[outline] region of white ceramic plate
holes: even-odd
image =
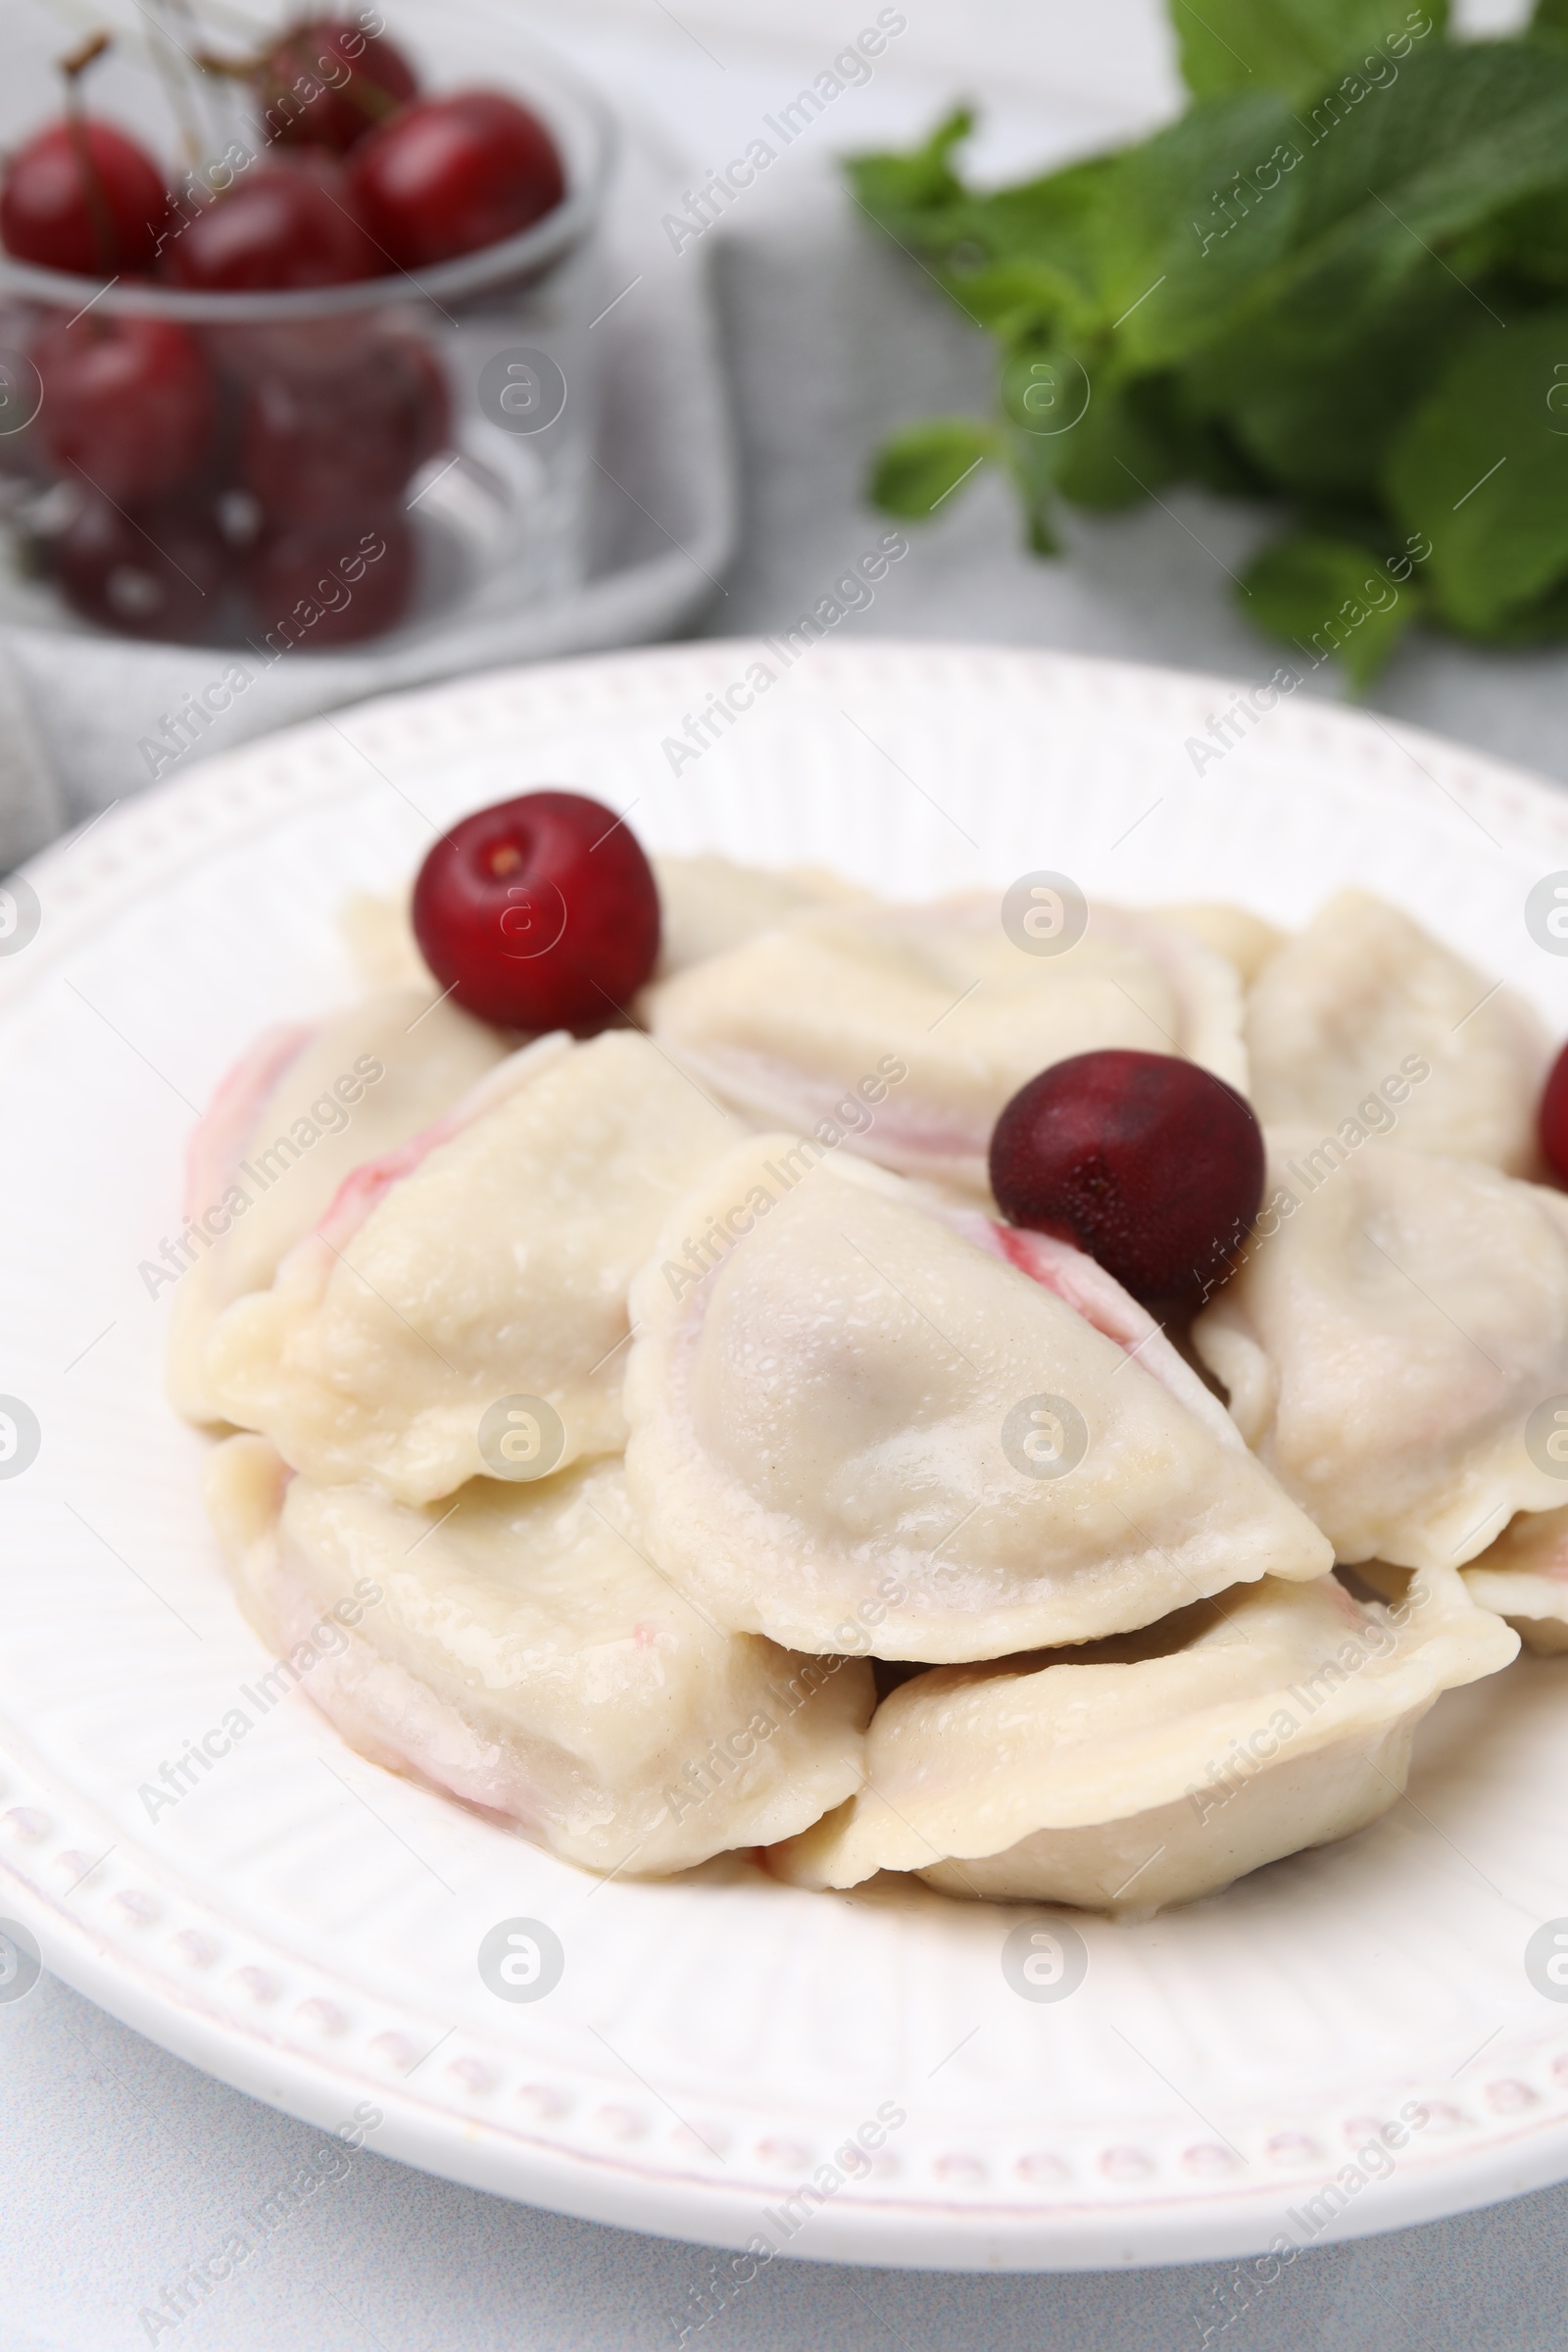
[[[176,1227],[181,1149],[194,1109],[259,1025],[317,1012],[353,993],[332,915],[347,889],[394,885],[457,812],[545,780],[578,785],[617,805],[651,846],[829,863],[898,896],[1054,868],[1126,901],[1229,896],[1291,922],[1345,878],[1379,888],[1568,1025],[1568,963],[1535,946],[1522,919],[1527,889],[1568,863],[1568,801],[1473,754],[1301,699],[1282,705],[1200,777],[1189,745],[1233,698],[1221,682],[1062,657],[828,640],[787,666],[774,650],[724,643],[501,674],[372,706],[239,752],[113,814],[31,868],[42,927],[0,964],[0,1388],[38,1417],[37,1460],[0,1483],[0,1911],[32,1930],[49,1967],[132,2025],[244,2089],[328,2128],[368,2101],[383,2115],[371,2145],[453,2178],[587,2217],[741,2247],[754,2234],[809,2257],[946,2267],[1082,2267],[1213,2257],[1425,2220],[1568,2176],[1568,2010],[1536,1991],[1522,1964],[1529,1935],[1568,1908],[1568,1660],[1529,1664],[1440,1703],[1422,1735],[1410,1799],[1351,1841],[1263,1870],[1223,1896],[1130,1927],[1082,1919],[1089,1975],[1068,2000],[1035,2005],[1008,1988],[1000,1952],[1017,1914],[924,1894],[808,1895],[724,1861],[669,1885],[598,1884],[468,1813],[359,1760],[297,1693],[262,1717],[241,1693],[270,1663],[233,1607],[196,1494],[204,1441],[175,1421],[160,1395],[168,1293],[150,1300],[136,1269]],[[545,2000],[503,2003],[477,1974],[481,1936],[511,1918],[546,1921],[565,1948],[564,1976]],[[154,1822],[137,1792],[236,1705],[257,1717],[249,1735]],[[761,660],[776,677],[716,744],[674,775],[662,743]],[[832,2153],[881,2110],[903,2114],[861,2178]],[[1407,2104],[1430,2115],[1395,2156],[1354,2154]]]

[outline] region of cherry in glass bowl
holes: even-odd
[[[88,120],[118,122],[158,164],[172,194],[147,253],[132,234],[156,182],[125,158],[112,236],[132,265],[94,276],[83,266],[106,247],[95,219],[22,226],[18,241],[72,268],[0,254],[0,517],[14,560],[0,568],[0,617],[226,649],[245,668],[460,626],[465,612],[514,607],[573,586],[586,569],[586,436],[593,415],[591,319],[603,301],[594,238],[612,157],[613,127],[596,96],[551,61],[496,38],[459,6],[445,18],[439,53],[416,58],[418,96],[382,93],[393,110],[354,141],[341,103],[324,113],[314,144],[295,122],[265,131],[251,99],[243,161],[209,158],[205,185],[177,172],[175,126],[158,138],[156,85],[127,100],[125,76],[86,90]],[[360,154],[386,147],[401,119],[488,83],[509,137],[523,115],[560,170],[553,184],[543,165],[511,211],[473,212],[474,232],[527,224],[412,271],[341,206]],[[572,396],[519,419],[497,399],[496,380],[512,364],[533,387],[559,378]],[[31,117],[42,122],[60,104],[41,57]],[[59,157],[45,152],[34,184],[58,210]],[[311,28],[296,27],[284,46],[288,62],[312,49]]]

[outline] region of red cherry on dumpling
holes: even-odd
[[[1561,1184],[1568,1186],[1568,1046],[1556,1058],[1546,1081],[1540,1107],[1539,1130],[1543,1150],[1550,1170]]]
[[[585,796],[548,789],[489,808],[462,820],[427,855],[414,891],[413,921],[419,948],[433,975],[463,1008],[497,1025],[534,1031],[564,1028],[589,1035],[614,1020],[651,974],[660,945],[660,907],[656,880],[639,843],[613,810]]]
[[[565,185],[560,157],[549,131],[535,115],[499,91],[471,90],[413,104],[362,140],[349,158],[349,172],[369,231],[392,264],[413,271],[478,250],[523,231],[562,201]]]
[[[416,94],[416,78],[406,57],[385,34],[368,33],[353,21],[306,21],[285,33],[268,56],[259,74],[257,93],[269,134],[282,145],[312,144],[342,153]]]
[[[1196,1302],[1221,1278],[1259,1208],[1264,1177],[1265,1148],[1256,1116],[1240,1093],[1202,1067],[1180,1058],[1128,1050],[1103,1050],[1066,1058],[1028,1082],[1004,1107],[994,1130],[990,1157],[991,1186],[1009,1221],[1073,1241],[1143,1301]]]
[[[139,145],[110,122],[84,117],[49,125],[14,153],[6,168],[0,195],[0,242],[18,260],[64,272],[104,277],[149,270],[170,207],[162,171]]]

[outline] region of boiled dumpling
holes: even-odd
[[[366,1486],[322,1487],[290,1475],[267,1441],[243,1436],[219,1448],[209,1467],[208,1498],[255,1627],[342,1735],[365,1754],[512,1820],[557,1854],[594,1869],[663,1873],[796,1833],[859,1786],[873,1686],[864,1660],[793,1658],[763,1639],[719,1634],[645,1561],[618,1462],[601,1461],[527,1485],[475,1480],[452,1501],[423,1511],[399,1506]]]
[[[1347,889],[1263,965],[1249,994],[1245,1020],[1253,1103],[1263,1123],[1313,1128],[1315,1143],[1349,1129],[1394,1134],[1404,1149],[1486,1161],[1524,1176],[1537,1173],[1536,1109],[1550,1052],[1542,1023],[1523,1000],[1490,982],[1397,909],[1361,892]]]
[[[1568,1197],[1474,1163],[1428,1157],[1387,1144],[1327,1161],[1312,1134],[1272,1135],[1267,1202],[1239,1268],[1192,1331],[1197,1353],[1225,1386],[1243,1437],[1349,1563],[1378,1558],[1408,1566],[1458,1566],[1484,1548],[1514,1510],[1545,1510],[1562,1501],[1562,1483],[1531,1453],[1531,1419],[1543,1402],[1568,1393]]]
[[[978,893],[927,906],[870,906],[829,909],[760,936],[655,990],[649,1000],[654,1034],[707,1083],[760,1123],[846,1135],[851,1148],[886,1165],[984,1191],[990,1133],[1003,1106],[1025,1081],[1055,1061],[1094,1048],[1124,1047],[1186,1055],[1246,1088],[1239,981],[1235,969],[1179,924],[1095,905],[1084,933],[1060,953],[1027,953],[1004,926],[998,897]],[[1034,912],[1075,929],[1060,895]]]
[[[654,983],[662,982],[812,907],[863,900],[868,895],[843,878],[817,867],[767,868],[738,863],[709,852],[691,856],[656,856],[652,860],[661,906],[661,950]],[[408,893],[395,899],[355,893],[344,903],[339,923],[356,964],[368,986],[378,987],[428,980],[412,925]]]
[[[764,1136],[738,1147],[683,1201],[633,1290],[627,1474],[654,1560],[720,1625],[810,1651],[846,1650],[866,1640],[873,1655],[933,1661],[980,1658],[1131,1628],[1244,1579],[1318,1576],[1332,1564],[1329,1545],[1257,1464],[1059,1297],[961,1236],[904,1180],[787,1137]]]
[[[338,927],[350,956],[364,984],[370,989],[421,985],[429,990],[430,976],[414,934],[412,922],[412,892],[406,891],[389,899],[367,893],[351,893],[339,908]]]
[[[1250,985],[1265,962],[1284,945],[1288,935],[1252,911],[1226,903],[1203,903],[1165,905],[1157,910],[1163,919],[1180,924],[1234,966],[1245,989]]]
[[[204,1371],[223,1415],[240,1427],[264,1431],[295,1468],[322,1481],[376,1479],[401,1500],[416,1503],[449,1494],[485,1468],[478,1429],[488,1410],[519,1398],[542,1468],[619,1448],[625,1433],[620,1401],[628,1286],[675,1200],[735,1136],[737,1126],[642,1036],[612,1031],[585,1045],[545,1038],[499,1067],[472,1105],[386,1166],[363,1170],[335,1221],[297,1246],[269,1291],[236,1302],[215,1325]]]
[[[738,863],[707,852],[689,857],[660,856],[652,859],[661,905],[661,952],[655,979],[657,985],[813,907],[863,899],[865,894],[837,876],[816,868],[772,869]]]
[[[197,1420],[221,1418],[202,1372],[202,1354],[215,1317],[236,1298],[268,1287],[285,1253],[319,1221],[351,1170],[397,1148],[447,1110],[506,1055],[507,1046],[499,1035],[447,1003],[433,1004],[428,986],[388,990],[318,1027],[268,1031],[225,1078],[191,1141],[187,1166],[185,1250],[194,1261],[176,1280],[168,1380],[175,1407]],[[157,1296],[162,1269],[149,1265],[146,1278]]]
[[[1264,1863],[1359,1829],[1390,1808],[1405,1786],[1413,1730],[1441,1691],[1499,1670],[1517,1651],[1517,1636],[1470,1603],[1452,1570],[1421,1573],[1392,1607],[1356,1601],[1334,1576],[1289,1585],[1272,1580],[1191,1606],[1140,1634],[1095,1643],[1091,1652],[940,1668],[906,1682],[881,1702],[868,1736],[869,1783],[858,1796],[770,1860],[780,1876],[810,1886],[851,1887],[883,1869],[917,1873],[944,1892],[972,1898],[1056,1900],[1093,1909],[1146,1911],[1211,1892]]]
[[[1465,1585],[1476,1603],[1504,1617],[1521,1635],[1527,1648],[1542,1655],[1568,1651],[1568,1504],[1552,1509],[1522,1513],[1510,1522],[1496,1540],[1463,1571]],[[1568,1410],[1564,1410],[1561,1426],[1568,1428]]]
[[[1230,1449],[1246,1451],[1245,1444],[1224,1405],[1169,1340],[1162,1326],[1099,1262],[1071,1244],[1044,1233],[1008,1226],[980,1209],[932,1196],[925,1204],[965,1239],[1053,1292],[1088,1323],[1136,1360]]]

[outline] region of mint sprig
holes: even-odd
[[[973,119],[958,111],[912,153],[858,157],[849,169],[857,201],[998,345],[997,414],[904,427],[873,467],[872,497],[906,520],[941,512],[987,468],[1000,466],[1019,488],[1031,546],[1054,553],[1058,505],[1124,507],[1182,479],[1294,509],[1296,523],[1242,583],[1242,608],[1276,636],[1330,650],[1363,688],[1416,617],[1490,644],[1522,644],[1568,636],[1568,0],[1541,0],[1527,33],[1509,41],[1448,42],[1440,0],[1202,0],[1201,13],[1171,0],[1192,104],[1182,119],[1142,143],[997,191],[972,188],[957,166]]]

